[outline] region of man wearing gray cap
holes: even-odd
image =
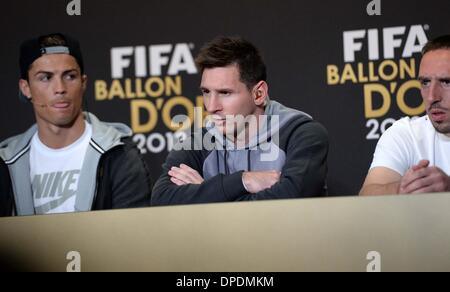
[[[92,114],[82,111],[83,97],[86,87],[87,77],[84,73],[84,66],[79,42],[59,32],[25,41],[20,47],[20,97],[32,104],[37,123],[24,133],[0,143],[0,216],[48,214],[148,206],[151,194],[151,184],[146,165],[131,138],[131,131],[126,125],[102,123]]]

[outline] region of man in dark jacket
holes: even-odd
[[[206,126],[200,133],[196,131],[170,153],[163,167],[163,173],[156,183],[153,190],[152,205],[163,205],[294,198],[321,196],[326,193],[326,186],[328,139],[326,130],[305,113],[286,107],[277,102],[269,100],[265,65],[257,49],[250,43],[240,38],[219,37],[203,47],[196,61],[202,75],[201,88],[206,109],[210,115]]]
[[[0,216],[48,214],[135,207],[142,207],[150,205],[151,184],[146,166],[131,138],[131,129],[124,125],[103,123],[90,113],[82,113],[82,99],[87,83],[79,42],[66,35],[56,33],[29,40],[23,43],[20,50],[20,61],[21,77],[19,83],[22,98],[32,103],[37,123],[24,133],[0,143]]]

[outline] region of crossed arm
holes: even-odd
[[[450,191],[450,177],[438,167],[433,167],[429,166],[430,162],[427,160],[422,160],[416,165],[412,167],[402,176],[397,172],[385,167],[377,167],[371,170],[367,176],[363,186],[360,192],[360,196],[374,195],[397,194],[418,194],[423,193],[446,192]]]
[[[327,169],[328,137],[324,128],[314,123],[309,123],[302,127],[298,127],[290,137],[290,141],[287,146],[287,152],[286,160],[281,173],[277,170],[244,172],[240,171],[229,175],[219,174],[206,180],[202,176],[203,154],[199,151],[173,151],[169,154],[163,167],[164,171],[153,188],[152,201],[152,206],[235,201],[260,200],[308,197],[323,195]]]
[[[271,187],[278,182],[279,182],[281,173],[274,171],[268,171],[264,172],[243,172],[243,182],[246,188],[249,193],[257,193]],[[172,167],[168,173],[172,182],[178,186],[181,186],[191,184],[201,184],[204,180],[200,174],[195,170],[184,164],[182,164],[178,167]]]

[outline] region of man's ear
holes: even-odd
[[[260,106],[264,106],[266,102],[268,95],[268,86],[267,82],[263,81],[260,81],[254,86],[253,90],[253,94],[255,105]]]
[[[31,99],[31,92],[30,88],[29,83],[28,81],[24,79],[20,79],[19,82],[19,88],[24,97],[28,99]]]
[[[87,83],[88,79],[87,75],[83,74],[85,75],[82,75],[81,80],[82,78],[82,84],[83,92],[85,91],[87,87]]]

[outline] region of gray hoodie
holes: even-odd
[[[263,119],[257,136],[252,137],[249,143],[242,147],[237,147],[227,139],[216,129],[212,125],[208,125],[202,130],[202,134],[195,133],[171,152],[163,166],[163,173],[156,183],[153,190],[152,205],[184,204],[249,200],[273,199],[307,197],[323,195],[326,191],[326,184],[328,141],[326,130],[308,115],[302,112],[288,108],[275,101],[269,101],[264,113],[267,119]],[[246,171],[270,171],[273,170],[282,172],[281,181],[271,188],[256,194],[248,194],[242,182],[242,173]],[[170,176],[166,173],[174,166],[179,167],[180,164],[185,164],[196,170],[206,180],[200,185],[193,185],[177,186],[170,181]]]

